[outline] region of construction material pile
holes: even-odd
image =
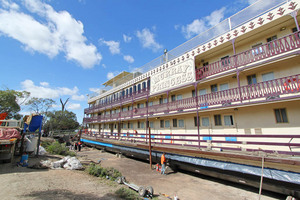
[[[72,157],[68,156],[58,161],[52,162],[48,160],[44,161],[41,161],[41,165],[48,168],[55,169],[64,169],[62,168],[69,170],[79,170],[83,168],[83,167],[79,160],[75,157]]]

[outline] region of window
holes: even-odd
[[[262,44],[263,43],[258,43],[260,44],[253,45],[252,48],[252,54],[253,56],[258,55],[262,53],[263,53]]]
[[[177,119],[173,119],[173,127],[177,127]]]
[[[202,126],[207,126],[205,127],[209,126],[209,117],[203,117],[201,118],[202,124]]]
[[[221,119],[221,115],[214,115],[215,126],[221,126],[222,124]]]
[[[140,126],[142,129],[146,127],[144,127],[144,122],[142,122],[141,121]]]
[[[146,82],[144,82],[142,83],[143,89],[146,89]]]
[[[220,84],[220,91],[228,90],[228,83],[223,83],[225,84]]]
[[[199,95],[205,95],[206,93],[206,89],[200,89],[199,91]]]
[[[142,127],[141,126],[141,124],[138,120],[137,127],[138,128]]]
[[[194,126],[198,126],[199,123],[199,126],[200,126],[200,124],[198,120],[198,123],[197,123],[197,116],[196,117],[194,117]],[[199,119],[198,119],[199,120]]]
[[[164,128],[164,120],[160,120],[160,128]]]
[[[164,98],[163,101],[163,103],[167,103],[168,102],[167,98]]]
[[[274,78],[274,73],[273,72],[269,72],[269,73],[262,74],[262,80],[265,81],[273,80]]]
[[[287,115],[286,110],[285,108],[281,108],[279,109],[275,109],[274,112],[275,110],[276,123],[288,123]]]
[[[214,93],[212,92],[217,92],[218,90],[217,84],[213,84],[215,85],[211,85],[211,92]]]
[[[176,99],[176,95],[171,95],[171,100],[173,103]]]
[[[184,127],[184,121],[185,120],[181,119],[179,120],[178,121],[178,126],[180,127]]]
[[[122,110],[123,111],[127,111],[127,107],[123,107]]]
[[[267,38],[267,42],[270,43],[268,45],[269,49],[274,49],[275,47],[275,42],[270,42],[273,41],[277,39],[277,37],[275,34],[274,36]]]
[[[225,126],[233,126],[234,125],[233,120],[233,116],[231,115],[224,115],[224,122]]]
[[[154,122],[150,122],[150,128],[152,128],[153,130],[154,126]]]
[[[138,102],[137,107],[138,108],[140,108],[140,104]]]
[[[230,61],[229,56],[224,56],[226,57],[222,57],[221,60],[222,66],[225,67],[229,65],[230,63]]]
[[[167,103],[167,98],[160,98],[159,100],[159,104]]]
[[[182,100],[182,95],[177,95],[177,100]]]
[[[170,128],[170,122],[171,121],[167,120],[165,122],[165,128]]]
[[[141,90],[141,84],[138,84],[138,92],[142,91]]]
[[[148,103],[149,108],[151,106],[153,106],[153,102],[152,101]]]
[[[248,85],[256,84],[257,82],[256,75],[254,74],[252,75],[247,76],[247,79]]]
[[[142,103],[141,103],[139,108],[144,108],[144,104]]]
[[[127,128],[127,124],[125,123],[123,124],[122,122],[122,126],[124,126],[121,128],[126,129]]]
[[[192,97],[195,97],[196,95],[196,94],[195,90],[192,90]]]

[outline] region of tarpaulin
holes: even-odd
[[[14,138],[20,139],[21,137],[21,135],[19,131],[15,129],[11,128],[0,128],[0,139],[3,140],[8,140]]]
[[[28,123],[27,125],[28,121],[26,120],[27,123],[24,123],[24,131],[27,132],[25,131],[29,130],[29,132],[34,132],[38,129],[40,128],[40,130],[42,126],[42,122],[43,116],[39,115],[34,115],[36,116],[32,116],[30,117],[31,119],[28,126]]]

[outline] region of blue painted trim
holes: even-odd
[[[203,140],[212,140],[212,137],[203,137]]]
[[[99,145],[108,147],[112,147],[115,145],[100,142],[83,139],[79,139],[83,142]]]
[[[237,138],[235,137],[225,137],[225,140],[228,141],[237,141]]]

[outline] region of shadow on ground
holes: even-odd
[[[52,199],[61,200],[121,200],[113,194],[109,193],[102,197],[99,197],[93,194],[75,194],[70,191],[66,190],[48,190],[46,191],[34,191],[26,195],[22,196],[23,197],[28,197],[33,199],[46,200]],[[98,192],[101,193],[101,191]]]

